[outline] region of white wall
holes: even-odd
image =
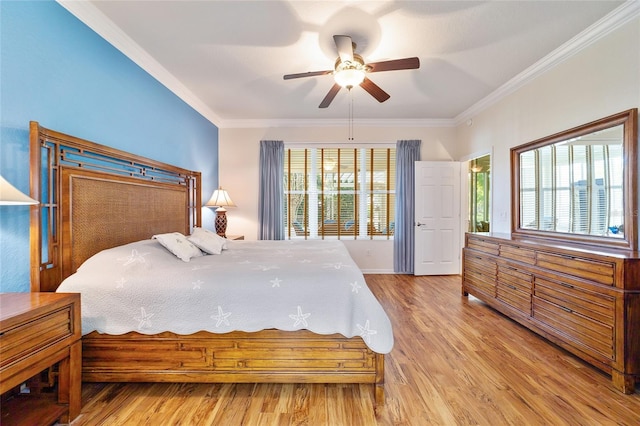
[[[492,230],[499,232],[510,232],[510,148],[608,115],[640,106],[640,19],[635,19],[473,117],[471,127],[464,123],[455,128],[355,127],[356,142],[394,142],[400,139],[422,139],[422,159],[447,161],[468,159],[475,153],[492,152]],[[229,219],[228,234],[244,234],[246,239],[256,239],[258,230],[258,179],[259,141],[263,139],[282,140],[286,142],[345,142],[347,131],[344,127],[267,128],[219,129],[220,184],[227,189],[238,206],[227,213]],[[391,241],[346,241],[347,247],[361,269],[366,272],[393,272],[393,249]]]
[[[456,150],[451,153],[457,160],[475,152],[493,150],[492,167],[492,230],[498,232],[510,232],[510,148],[531,141],[616,113],[640,106],[640,18],[637,18],[557,66],[485,110],[473,118],[471,127],[463,124],[456,129]]]
[[[282,140],[286,143],[307,142],[345,143],[347,132],[346,127],[282,127],[270,128],[219,129],[220,184],[227,190],[238,207],[227,209],[228,225],[227,234],[243,234],[247,240],[256,240],[258,235],[259,145],[260,140]],[[402,139],[422,139],[422,160],[451,161],[453,158],[449,151],[454,143],[455,128],[427,128],[373,127],[361,128],[356,125],[354,132],[357,143],[374,142],[395,142]],[[393,241],[369,241],[344,241],[352,256],[360,268],[366,273],[393,273]],[[212,228],[213,224],[204,224]]]

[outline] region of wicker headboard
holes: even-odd
[[[39,205],[31,207],[31,291],[53,291],[89,257],[102,250],[135,241],[149,238],[154,234],[170,232],[189,234],[193,227],[201,224],[201,174],[138,156],[44,128],[36,122],[30,122],[30,140],[31,196],[40,201]]]

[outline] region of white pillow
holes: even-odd
[[[222,250],[227,248],[227,240],[224,238],[206,229],[195,227],[192,234],[187,239],[204,252],[211,254],[221,254]]]
[[[202,256],[203,254],[199,248],[193,244],[182,234],[177,232],[154,235],[152,238],[156,239],[167,249],[176,256],[185,262],[189,262],[191,258]]]

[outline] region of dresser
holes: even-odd
[[[465,246],[463,250],[462,296],[472,295],[509,317],[600,369],[611,375],[613,386],[625,393],[633,393],[640,374],[640,253],[632,252],[512,239],[509,234],[469,233],[465,235]]]
[[[65,423],[72,421],[81,411],[81,339],[80,294],[44,293],[2,293],[0,297],[0,392],[4,397],[0,412],[2,425],[53,424],[56,420]],[[16,394],[6,399],[7,392],[12,391],[31,378],[57,363],[57,393]]]

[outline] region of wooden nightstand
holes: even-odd
[[[58,395],[42,393],[36,395],[20,394],[5,400],[0,409],[0,423],[5,426],[17,424],[51,424],[58,420],[63,423],[70,422],[81,412],[81,333],[80,294],[46,293],[0,293],[0,394],[10,391],[54,364],[58,363]]]

